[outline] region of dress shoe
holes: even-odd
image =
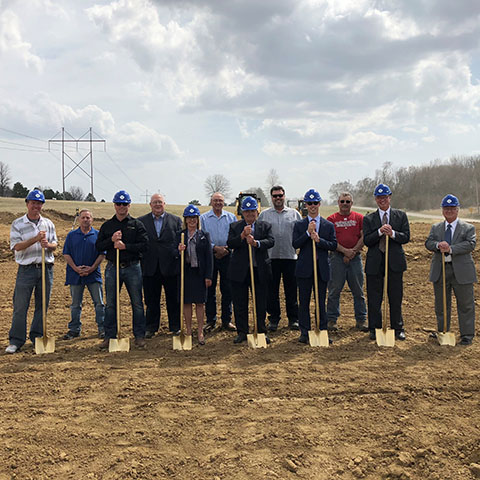
[[[266,342],[267,345],[271,344],[271,339],[267,336],[265,336]]]
[[[172,334],[174,336],[179,336],[181,334],[181,330],[176,330],[178,331],[173,331]]]
[[[98,338],[103,339],[105,338],[105,332],[102,330],[98,332]]]
[[[136,337],[134,341],[135,346],[139,348],[144,348],[146,347],[146,343],[144,338],[140,337]]]
[[[298,337],[298,341],[299,343],[308,344],[308,335],[304,334],[301,334],[299,338]]]
[[[335,332],[339,331],[337,325],[335,321],[328,321],[327,327],[328,331]]]
[[[299,324],[297,320],[292,320],[294,321],[289,321],[289,329],[293,331],[299,331]]]
[[[233,341],[234,344],[239,344],[247,340],[247,337],[245,333],[239,333],[235,338]]]
[[[148,331],[148,329],[145,334],[145,338],[149,339],[154,337],[156,332],[152,331]]]
[[[206,333],[210,332],[215,328],[216,322],[214,321],[207,321],[203,329],[204,333]]]
[[[273,332],[277,331],[278,327],[278,323],[270,322],[268,326],[268,331]]]
[[[355,328],[360,331],[365,333],[369,332],[369,330],[367,326],[365,321],[363,322],[356,322],[356,324]]]
[[[203,336],[201,337],[199,337],[198,340],[199,345],[203,346],[204,344],[205,346],[205,340]]]
[[[105,338],[100,344],[99,346],[100,350],[107,350],[109,347],[109,339],[107,338]]]
[[[406,340],[406,335],[404,331],[405,330],[395,331],[395,338],[400,341],[402,341]]]
[[[370,330],[369,333],[369,339],[375,341],[376,339],[376,335],[375,330]]]
[[[80,336],[80,332],[70,331],[69,331],[61,338],[64,340],[72,340],[70,339],[76,338]]]
[[[467,346],[472,344],[472,339],[471,339],[467,337],[462,337],[459,343],[460,345]]]
[[[234,324],[230,322],[226,324],[224,324],[222,325],[222,329],[228,331],[236,331],[236,328]]]

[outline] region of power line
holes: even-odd
[[[27,147],[32,148],[39,150],[47,150],[48,152],[48,148],[47,147],[43,147],[25,144],[7,141],[5,140],[0,140],[1,143],[4,143],[12,145]]]
[[[107,156],[112,162],[125,176],[141,193],[144,190],[136,184],[130,177],[111,156],[106,150],[105,152],[104,152]]]
[[[21,136],[39,141],[43,143],[45,143],[45,140],[18,132],[1,127],[0,126],[0,130],[6,131],[6,132]]]

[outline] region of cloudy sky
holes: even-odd
[[[125,188],[137,203],[145,200],[145,193],[163,192],[169,203],[183,204],[195,198],[205,203],[204,182],[208,175],[223,174],[231,183],[232,195],[248,187],[265,185],[269,170],[275,168],[290,197],[302,195],[308,188],[316,187],[325,198],[332,183],[371,176],[387,160],[398,166],[418,165],[439,159],[479,153],[480,87],[480,0],[127,0],[105,1],[76,0],[28,0],[0,0],[0,160],[10,166],[12,180],[30,187],[40,185],[62,190],[60,144],[47,151],[48,142],[63,128],[76,139],[93,127],[94,137],[106,139],[107,154],[97,143],[94,154],[94,196],[110,201],[116,189]],[[90,179],[77,169],[67,177],[66,188],[76,184],[88,193]],[[87,151],[82,149],[68,152],[78,163]],[[66,172],[75,165],[67,159]]]

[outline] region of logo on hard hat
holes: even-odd
[[[192,212],[193,214],[194,210],[192,207],[189,211],[190,211],[191,214]]]
[[[124,199],[125,198],[124,195],[120,195],[120,199]]]
[[[452,203],[452,199],[448,198],[450,199],[447,199],[447,203]]]
[[[313,194],[312,194],[310,194],[310,198],[312,198],[313,200],[314,196]]]
[[[41,194],[37,193],[34,195],[38,198],[41,196],[39,195]]]
[[[251,206],[250,202],[246,203],[247,208],[248,207]]]
[[[381,188],[377,191],[380,193],[384,192],[383,191],[383,189]]]

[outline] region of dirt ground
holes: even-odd
[[[30,343],[16,355],[0,354],[0,480],[9,479],[211,479],[466,479],[480,478],[480,355],[480,341],[477,337],[472,347],[440,347],[422,328],[435,328],[432,287],[428,282],[429,255],[423,246],[429,224],[412,224],[412,240],[406,247],[409,268],[405,275],[404,315],[408,341],[398,342],[393,349],[380,349],[363,334],[355,331],[351,294],[343,292],[340,329],[330,349],[316,349],[297,343],[298,333],[287,330],[284,320],[267,350],[232,345],[233,333],[215,332],[206,337],[207,345],[184,352],[172,351],[172,338],[165,331],[147,342],[147,349],[114,354],[99,351],[91,301],[86,294],[83,337],[72,341],[61,341],[69,319],[69,291],[64,285],[65,264],[59,254],[55,268],[55,283],[48,317],[50,333],[57,338],[55,354],[35,355]],[[7,346],[16,266],[8,247],[9,224],[16,215],[0,212],[0,267],[2,271],[0,334]],[[72,224],[71,219],[49,212],[57,227],[61,245]],[[130,331],[130,306],[123,301],[123,325]]]

